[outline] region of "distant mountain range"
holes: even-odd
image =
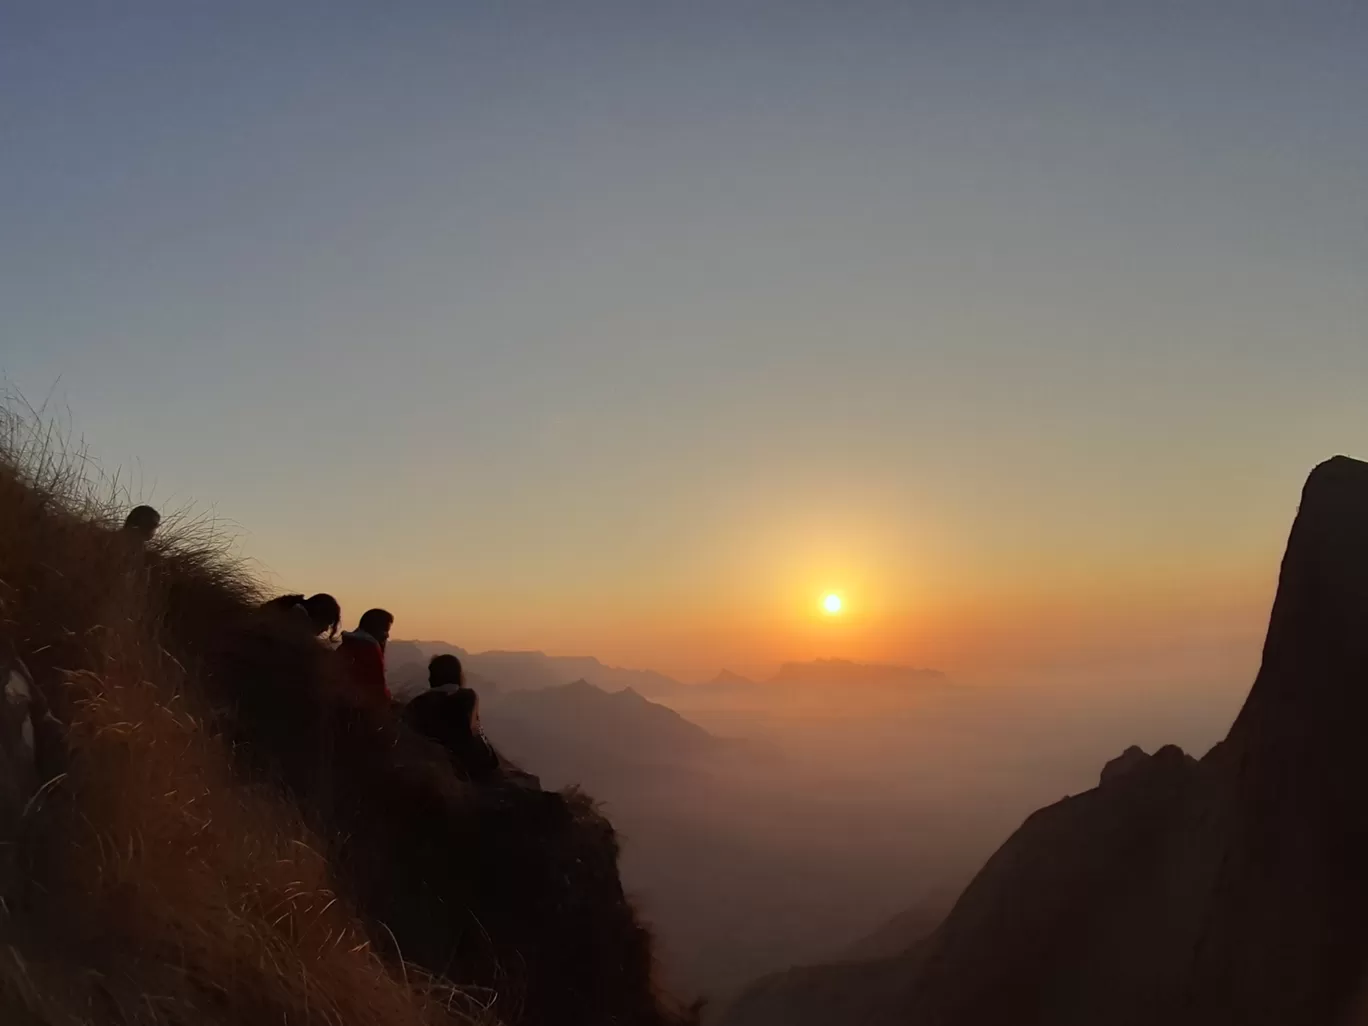
[[[481,717],[494,744],[514,760],[527,762],[534,770],[543,763],[583,767],[586,763],[679,764],[719,751],[728,744],[666,706],[655,703],[630,688],[610,692],[583,680],[559,686],[497,693],[489,700],[481,703]]]
[[[388,661],[392,673],[417,665],[423,667],[432,656],[443,653],[455,654],[462,660],[466,673],[492,683],[502,692],[551,688],[581,680],[605,691],[619,691],[630,688],[642,695],[656,696],[670,693],[687,685],[655,671],[622,668],[606,665],[596,658],[584,656],[552,656],[540,651],[490,651],[473,653],[444,641],[391,641],[388,648]]]
[[[504,692],[550,688],[580,680],[608,692],[631,689],[643,697],[662,699],[683,696],[739,694],[777,685],[796,687],[921,687],[946,681],[945,675],[938,670],[832,659],[784,663],[774,675],[760,682],[725,669],[712,679],[700,684],[688,684],[656,671],[610,666],[591,656],[552,656],[540,651],[492,651],[473,653],[444,641],[395,641],[389,643],[387,658],[396,695],[418,690],[425,684],[426,661],[439,653],[453,653],[461,659],[468,674]]]

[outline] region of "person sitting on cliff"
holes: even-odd
[[[468,686],[465,678],[463,666],[459,658],[453,654],[446,653],[435,656],[430,660],[428,669],[429,683],[429,694],[435,692],[439,694],[451,692]],[[475,730],[488,746],[488,739],[476,714]]]
[[[139,544],[145,544],[153,538],[161,523],[161,516],[156,509],[148,505],[138,505],[127,514],[122,530],[125,536]]]
[[[444,747],[457,775],[474,782],[487,782],[499,774],[499,758],[480,724],[480,696],[465,685],[465,673],[460,660],[452,655],[436,655],[428,665],[428,689],[404,707],[404,719],[415,731]]]
[[[337,653],[341,657],[358,692],[370,703],[389,705],[391,696],[386,679],[384,653],[394,619],[393,615],[386,610],[374,608],[363,613],[355,631],[343,631]]]
[[[500,759],[485,735],[480,723],[478,694],[465,685],[463,668],[457,656],[445,654],[434,657],[429,664],[429,690],[410,701],[404,710],[404,718],[417,732],[442,745],[447,751],[453,767],[460,776],[473,782],[488,782],[500,773]]]

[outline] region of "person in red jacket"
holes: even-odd
[[[394,618],[392,614],[382,609],[370,609],[363,614],[355,631],[343,631],[337,650],[360,694],[370,701],[388,704],[391,698],[385,675],[384,653]]]

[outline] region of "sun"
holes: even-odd
[[[837,615],[842,611],[843,605],[842,597],[835,593],[829,593],[822,599],[822,606],[825,612],[829,615]]]

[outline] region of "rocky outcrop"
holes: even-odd
[[[1105,767],[1099,787],[1034,813],[988,862],[926,945],[902,960],[899,986],[871,1011],[861,995],[828,985],[821,992],[828,1022],[891,1026],[1329,1026],[1344,1021],[1362,983],[1368,946],[1368,643],[1368,465],[1338,456],[1310,474],[1289,540],[1258,677],[1229,735],[1198,763],[1171,745],[1150,756],[1133,748]],[[749,994],[726,1020],[728,1026],[760,1026],[769,1020],[745,1018]],[[854,982],[862,977],[848,966],[841,971]]]
[[[1099,786],[1106,786],[1135,770],[1143,767],[1148,764],[1151,756],[1138,746],[1130,746],[1122,754],[1106,763],[1100,775]]]

